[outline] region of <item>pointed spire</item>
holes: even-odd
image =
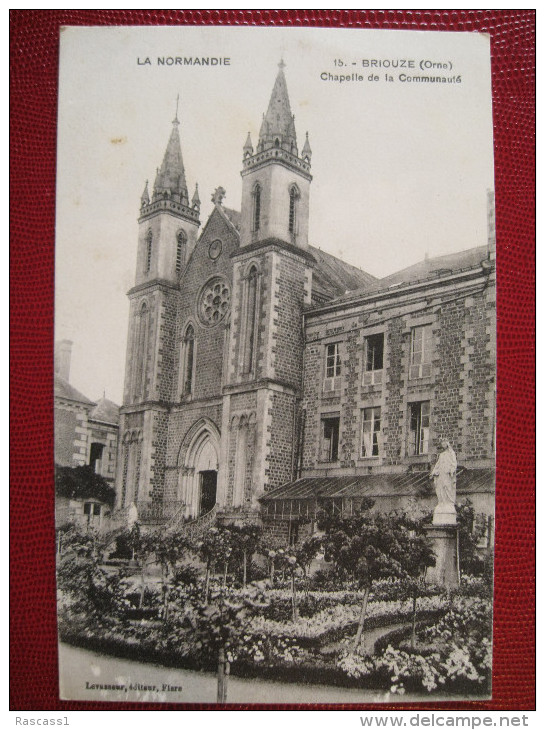
[[[141,196],[141,207],[143,207],[149,204],[150,200],[148,188],[148,180],[146,180],[145,187],[143,192]]]
[[[247,138],[243,148],[243,156],[245,157],[254,155],[253,154],[253,146],[252,144],[250,132],[248,132]]]
[[[158,171],[154,186],[154,199],[157,197],[171,197],[187,205],[189,201],[181,148],[179,132],[178,107],[178,97],[175,117],[172,123],[173,126],[161,167]]]
[[[312,151],[309,143],[309,139],[308,132],[306,132],[306,137],[304,145],[302,151],[302,155],[303,159],[309,162],[311,161],[312,153]]]
[[[192,207],[198,211],[199,209],[200,211],[200,204],[201,202],[199,197],[198,188],[198,183],[196,183],[195,190],[192,200]]]
[[[176,108],[175,117],[172,123],[174,124],[172,125],[179,125],[178,114],[179,98],[179,94],[177,95],[176,104]]]
[[[297,156],[297,144],[295,131],[294,118],[291,111],[286,81],[284,73],[285,64],[282,59],[279,64],[279,69],[270,99],[267,111],[262,122],[259,138],[259,148],[281,147]]]

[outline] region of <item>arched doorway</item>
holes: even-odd
[[[195,518],[211,510],[217,502],[217,478],[219,458],[219,432],[213,423],[203,419],[196,424],[189,432],[184,440],[180,453],[181,464],[179,484],[180,498],[186,503],[186,516]]]

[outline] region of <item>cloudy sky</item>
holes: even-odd
[[[146,179],[152,184],[169,136],[178,93],[182,148],[190,197],[198,181],[203,224],[211,210],[210,194],[221,184],[226,190],[225,206],[240,209],[242,147],[249,130],[255,145],[262,116],[266,110],[280,61],[283,57],[300,150],[307,130],[313,152],[309,242],[379,277],[429,257],[486,244],[486,191],[494,186],[488,37],[479,34],[331,29],[124,27],[118,28],[67,28],[61,33],[56,274],[56,337],[74,340],[71,383],[93,400],[105,395],[121,404],[128,318],[127,290],[134,284],[139,201]],[[167,64],[166,58],[228,58],[230,63],[212,66]],[[426,75],[459,80],[452,83],[425,83],[407,78]],[[335,76],[364,77],[340,83]]]

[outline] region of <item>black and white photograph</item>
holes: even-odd
[[[55,298],[55,499],[60,698],[68,700],[198,703],[392,703],[482,699],[491,697],[496,405],[496,264],[490,42],[485,34],[350,29],[170,27],[64,27],[60,39]]]

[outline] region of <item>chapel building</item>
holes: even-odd
[[[260,522],[275,540],[295,542],[314,528],[320,509],[351,514],[365,496],[372,496],[379,510],[402,506],[410,496],[434,504],[428,474],[440,438],[448,438],[459,459],[459,496],[466,495],[492,519],[494,486],[495,322],[495,261],[492,213],[489,239],[481,248],[428,260],[381,280],[311,245],[308,236],[312,154],[308,134],[299,148],[283,67],[281,63],[255,148],[249,134],[243,148],[241,212],[223,206],[224,189],[215,189],[213,211],[201,230],[199,188],[189,197],[177,116],[151,192],[146,184],[141,200],[135,284],[129,292],[130,308],[124,396],[121,411],[116,485],[118,510],[135,504],[142,523],[169,525],[208,516],[225,523]]]

